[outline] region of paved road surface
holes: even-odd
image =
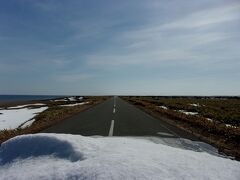
[[[199,141],[194,136],[166,123],[164,120],[156,119],[139,109],[118,97],[113,97],[98,105],[67,119],[62,122],[43,131],[43,133],[57,133],[78,134],[86,136],[92,136],[96,135],[105,136],[133,136],[136,138],[146,138],[151,140],[157,143],[161,143],[175,147],[197,151],[204,151],[218,156],[218,152],[217,149],[205,143]]]
[[[93,135],[110,136],[155,136],[171,138],[176,138],[180,137],[195,140],[197,139],[191,135],[176,128],[170,125],[163,121],[156,119],[139,109],[118,97],[112,97],[112,98],[92,108],[78,114],[72,117],[67,119],[60,123],[43,131],[43,132],[48,133],[64,133],[77,134],[89,136]]]

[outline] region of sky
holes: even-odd
[[[0,94],[82,95],[240,95],[240,0],[121,0],[31,0],[0,0]]]

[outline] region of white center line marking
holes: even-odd
[[[113,113],[117,112],[116,111],[115,106],[113,109]]]
[[[116,98],[114,96],[114,108],[116,105]]]
[[[112,119],[111,124],[109,131],[109,135],[107,136],[113,136],[114,123],[114,119],[113,121]]]

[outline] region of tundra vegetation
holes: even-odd
[[[34,117],[34,122],[29,126],[24,126],[26,127],[20,126],[15,129],[8,129],[0,130],[0,143],[1,143],[13,137],[24,134],[31,134],[40,132],[45,129],[54,125],[67,118],[85,110],[94,106],[102,102],[108,98],[110,98],[106,96],[86,96],[82,98],[77,97],[73,98],[73,97],[68,98],[68,97],[60,99],[53,100],[31,101],[31,105],[33,103],[42,103],[49,107],[48,108],[48,109],[42,112]],[[8,109],[10,105],[3,105],[2,104],[0,108],[4,109]],[[39,106],[31,106],[27,108],[39,108]],[[11,104],[11,106],[16,105],[20,105],[17,103],[15,104]]]
[[[237,159],[240,159],[240,97],[166,97],[144,96],[127,96],[123,98],[143,110],[157,118],[160,118],[168,123],[178,127],[193,134],[200,139],[204,141],[213,145],[219,149],[219,152],[222,152]]]

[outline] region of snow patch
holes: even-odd
[[[63,99],[57,99],[52,101],[59,102],[65,102],[72,101],[70,102],[77,101],[83,100],[83,97],[79,97],[75,96],[77,97],[73,96],[74,97],[67,97]]]
[[[160,176],[163,179],[211,179],[226,180],[224,179],[238,180],[240,176],[240,162],[215,156],[202,152],[198,152],[171,147],[145,139],[141,139],[126,137],[85,137],[78,135],[54,134],[37,134],[33,135],[26,135],[13,138],[2,144],[0,148],[0,179],[84,179],[88,180],[103,179],[159,179]]]
[[[46,104],[40,103],[36,103],[34,104],[30,104],[20,105],[12,107],[8,107],[7,109],[17,109],[24,108],[30,106],[46,106]]]
[[[68,100],[71,101],[76,101],[75,97],[69,97]]]
[[[230,124],[225,124],[226,127],[231,128],[239,128],[236,126],[234,126]]]
[[[74,97],[69,97],[68,100],[71,101],[76,101],[76,98]]]
[[[49,107],[39,107],[41,108],[28,109],[30,108],[14,109],[0,110],[0,130],[7,129],[13,129],[17,128],[22,124],[27,121],[30,120],[36,116],[36,114],[37,114],[46,110]]]
[[[169,109],[165,106],[160,106],[158,107],[166,110]]]
[[[36,119],[32,119],[32,120],[27,121],[19,127],[24,128],[31,126],[32,124],[35,120]]]
[[[201,106],[198,104],[189,104],[192,106],[197,107]]]
[[[83,97],[78,97],[78,100],[83,100]]]
[[[209,121],[212,122],[214,121],[210,118],[205,118]]]
[[[185,114],[188,115],[198,115],[198,112],[188,112],[184,110],[179,110],[177,111]]]
[[[71,104],[59,105],[62,107],[70,107],[82,105],[89,103],[87,102],[83,102],[81,103],[77,103]]]
[[[68,97],[68,100],[71,101],[75,101],[82,100],[84,98],[82,97],[77,97],[73,96],[75,97]]]
[[[57,99],[52,101],[56,102],[65,102],[69,100],[66,99]]]

